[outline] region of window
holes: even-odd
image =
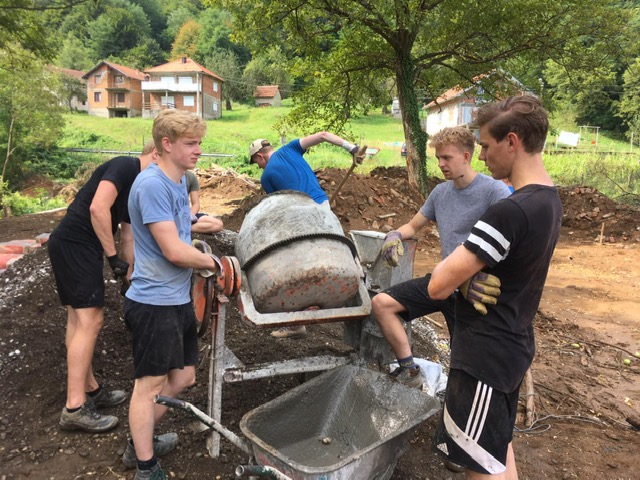
[[[162,76],[161,78],[160,76],[160,81],[166,83],[172,83],[174,82],[174,78],[171,76]]]
[[[174,96],[162,96],[161,99],[161,105],[164,106],[168,106],[172,108],[175,107],[175,103]]]
[[[185,84],[190,85],[194,83],[193,80],[194,79],[190,76],[179,76],[178,79],[178,84]]]
[[[100,74],[94,74],[93,79],[94,77],[94,84],[100,84],[102,80],[102,74],[98,73]]]
[[[183,106],[188,107],[193,107],[195,104],[193,95],[188,95],[190,96],[184,96],[183,99]]]
[[[101,102],[102,100],[102,92],[94,92],[94,102]]]
[[[213,111],[216,112],[218,111],[218,105],[217,103],[213,103]]]
[[[114,77],[114,81],[117,85],[118,84],[124,83],[124,76],[122,75],[115,75]]]
[[[214,93],[215,92],[219,91],[218,90],[218,83],[214,81],[213,86]]]
[[[116,93],[116,102],[119,103],[124,103],[125,101],[125,93],[123,92],[120,92]]]

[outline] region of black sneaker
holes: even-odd
[[[143,470],[137,469],[135,475],[134,480],[168,480],[167,476],[161,467],[159,461],[152,469],[148,470]]]
[[[87,402],[81,406],[80,410],[71,413],[64,407],[59,422],[61,428],[67,430],[83,430],[89,432],[96,433],[105,432],[114,428],[118,425],[118,418],[114,416],[98,414],[95,410],[95,406],[89,402]]]
[[[419,365],[415,368],[399,367],[389,374],[395,381],[402,383],[412,388],[421,389],[423,384],[422,378]]]
[[[94,396],[86,395],[87,399],[93,403],[96,408],[112,407],[120,404],[124,402],[128,397],[127,393],[121,390],[108,390],[103,386],[98,394]]]
[[[153,450],[156,457],[162,456],[172,451],[177,446],[178,436],[176,433],[166,433],[166,434],[155,436],[153,438]],[[125,468],[130,469],[136,468],[137,464],[137,460],[134,446],[131,440],[129,440],[122,457],[122,462]]]

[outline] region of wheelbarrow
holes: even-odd
[[[441,408],[437,398],[392,380],[388,375],[366,368],[349,365],[343,365],[328,371],[245,414],[239,424],[244,438],[230,431],[189,403],[165,397],[157,397],[155,402],[171,407],[185,410],[216,431],[250,456],[248,465],[237,466],[236,471],[237,476],[264,476],[276,479],[323,480],[384,480],[390,478],[399,459],[408,449],[410,438],[417,427]]]

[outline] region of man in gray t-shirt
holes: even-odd
[[[402,239],[412,238],[417,232],[431,221],[436,222],[440,238],[442,259],[448,256],[458,245],[466,240],[473,226],[488,207],[510,194],[508,187],[502,182],[474,171],[470,165],[476,140],[471,131],[463,127],[444,128],[431,137],[430,145],[435,148],[438,165],[447,181],[436,186],[430,194],[422,207],[410,222],[387,234],[380,255],[392,266],[398,264],[398,255],[402,253]],[[427,292],[430,274],[424,277],[398,284],[373,297],[372,302],[373,313],[384,336],[398,359],[399,368],[391,374],[399,380],[413,387],[420,387],[422,383],[419,370],[413,358],[410,344],[402,322],[440,311],[445,317],[451,338],[453,338],[455,293],[446,299],[436,301],[430,298]]]

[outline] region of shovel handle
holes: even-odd
[[[185,410],[189,410],[185,401],[160,395],[156,395],[154,399],[155,403],[163,405],[171,408]]]

